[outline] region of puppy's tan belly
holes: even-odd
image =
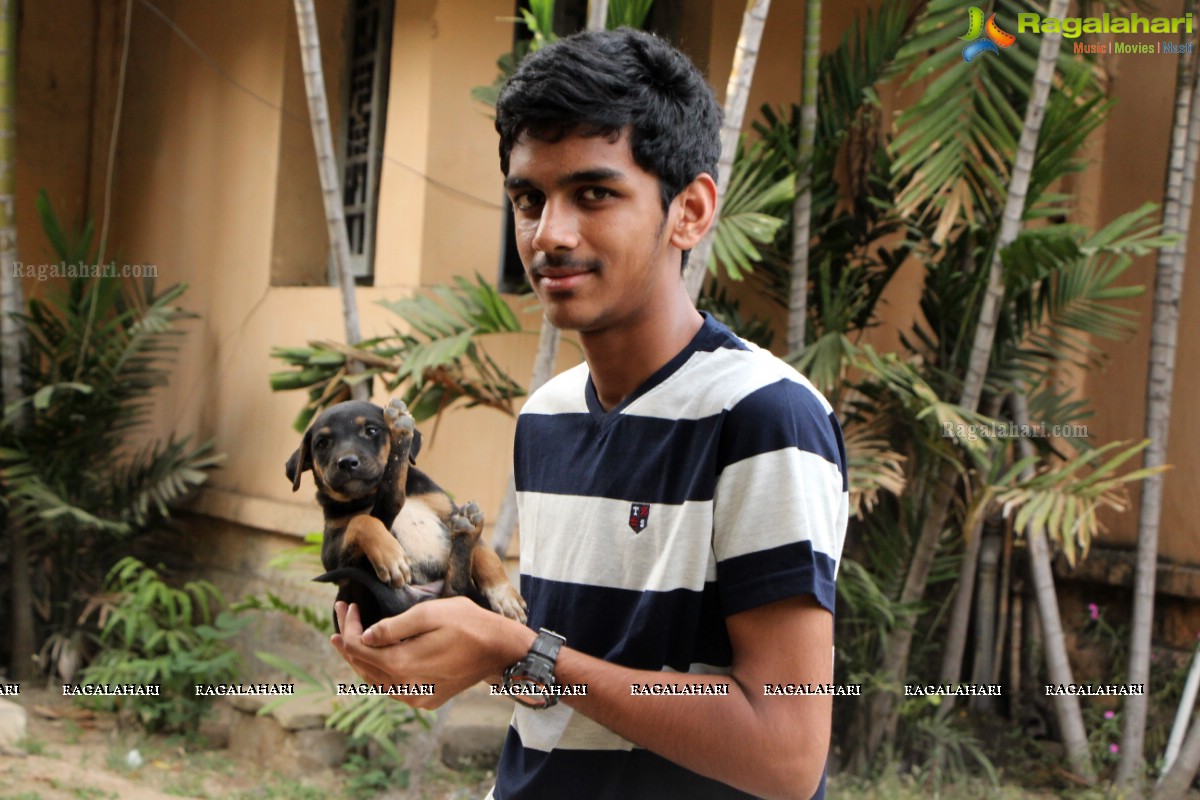
[[[450,550],[449,532],[439,515],[423,498],[409,496],[394,523],[392,530],[407,554],[412,571],[412,584],[426,583],[444,578]]]

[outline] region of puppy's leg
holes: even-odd
[[[452,513],[449,520],[451,538],[450,553],[448,558],[443,596],[469,596],[472,592],[472,554],[475,549],[482,531],[483,515],[476,503],[470,502]]]
[[[412,580],[406,552],[387,527],[376,517],[363,514],[351,517],[342,538],[341,552],[343,556],[341,563],[346,564],[359,552],[367,558],[381,581],[396,586],[403,586]]]
[[[526,603],[508,579],[502,560],[490,547],[481,543],[472,550],[471,571],[475,584],[493,610],[502,615],[518,621],[522,623],[526,623]]]
[[[391,447],[388,462],[383,473],[372,515],[383,523],[386,528],[390,529],[406,500],[405,490],[411,461],[410,457],[415,433],[415,421],[404,403],[398,398],[393,398],[384,410],[385,422],[391,434]]]

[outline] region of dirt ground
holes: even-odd
[[[370,765],[290,774],[264,770],[261,765],[224,749],[211,749],[173,737],[151,736],[119,724],[115,716],[79,709],[55,692],[23,687],[19,702],[28,714],[28,733],[17,755],[0,754],[0,800],[159,800],[173,798],[252,800],[320,800],[327,798],[393,798],[397,800],[476,800],[485,796],[494,776],[483,772],[455,772],[443,767],[433,755],[433,743],[416,739],[411,741],[408,786],[379,786],[381,776],[369,774]]]

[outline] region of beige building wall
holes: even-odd
[[[1093,197],[1102,219],[1110,220],[1147,202],[1163,201],[1174,96],[1176,61],[1172,56],[1110,55],[1105,63],[1112,77],[1111,88],[1117,102],[1110,116],[1099,164],[1090,167],[1101,175]],[[1167,459],[1173,468],[1165,475],[1159,550],[1165,559],[1200,566],[1200,530],[1194,521],[1200,516],[1200,495],[1195,490],[1200,463],[1200,419],[1193,409],[1193,398],[1200,383],[1200,349],[1196,335],[1200,311],[1200,205],[1193,203],[1190,224],[1191,234],[1182,296],[1179,300],[1179,346],[1176,357],[1172,412]],[[1137,259],[1127,273],[1124,283],[1144,285],[1146,292],[1126,305],[1138,312],[1138,330],[1130,341],[1105,346],[1111,360],[1108,370],[1088,372],[1081,390],[1094,400],[1097,414],[1088,431],[1100,441],[1142,439],[1145,434],[1145,414],[1155,269],[1154,255]],[[1128,514],[1108,516],[1112,541],[1132,545],[1136,540],[1139,491],[1130,493],[1134,504]],[[1178,3],[1161,0],[1153,4],[1163,14],[1180,14]]]

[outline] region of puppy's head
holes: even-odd
[[[319,489],[339,501],[349,501],[371,493],[377,489],[391,452],[391,435],[385,423],[383,412],[379,407],[366,402],[350,401],[332,406],[319,415],[305,434],[300,447],[288,460],[285,469],[294,491],[299,489],[302,473],[311,469]]]

